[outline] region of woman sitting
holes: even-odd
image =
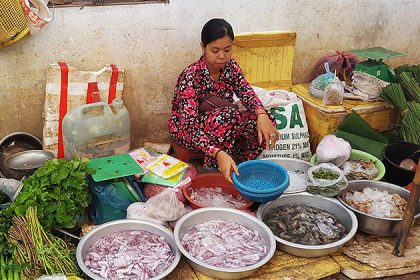
[[[179,145],[192,151],[205,153],[204,162],[204,167],[217,167],[227,180],[232,182],[230,173],[234,172],[239,175],[235,161],[240,162],[254,159],[258,157],[264,149],[272,149],[279,136],[272,120],[264,109],[261,102],[245,78],[237,62],[231,57],[233,48],[234,35],[231,25],[223,19],[212,19],[205,24],[201,33],[201,45],[203,54],[200,59],[189,66],[181,73],[176,84],[172,104],[172,111],[168,123],[171,138]],[[234,94],[239,98],[246,110],[240,111],[233,101]]]

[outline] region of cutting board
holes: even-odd
[[[96,172],[92,177],[95,182],[97,182],[128,176],[136,174],[142,174],[143,170],[132,157],[128,154],[120,154],[122,155],[117,155],[99,158],[90,160],[88,167],[94,169]]]

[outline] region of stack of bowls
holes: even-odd
[[[232,177],[235,186],[244,197],[254,202],[265,203],[276,199],[286,190],[289,185],[289,177],[286,169],[276,163],[262,160],[249,160],[251,161],[244,162],[238,165],[239,177],[233,172]]]

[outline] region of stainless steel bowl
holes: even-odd
[[[181,218],[176,224],[174,230],[174,238],[177,245],[182,254],[186,257],[191,266],[196,270],[210,277],[221,279],[241,279],[252,274],[271,259],[275,252],[276,246],[274,237],[270,229],[263,223],[251,215],[239,210],[226,208],[213,207],[209,207],[192,211]],[[209,265],[197,259],[187,252],[181,244],[181,240],[184,235],[191,227],[212,220],[221,220],[233,222],[243,225],[250,229],[256,230],[266,242],[268,249],[267,255],[257,263],[253,265],[241,268],[223,268]]]
[[[308,170],[314,165],[309,162],[297,159],[281,158],[265,158],[262,160],[268,160],[276,163],[280,165],[286,169],[287,171],[299,173],[302,172],[307,175]],[[287,194],[296,193],[302,192],[306,190],[306,185],[305,185],[300,188],[296,189],[297,190],[286,189],[283,194]],[[292,177],[291,180],[289,187],[292,185]]]
[[[0,177],[10,178],[13,179],[20,180],[26,175],[17,172],[9,168],[5,164],[5,160],[9,157],[19,152],[30,150],[42,150],[42,142],[37,138],[31,134],[24,132],[15,132],[9,134],[0,140]]]
[[[26,150],[28,151],[19,152],[8,157],[5,161],[5,166],[17,173],[26,175],[35,172],[38,168],[42,167],[45,163],[55,157],[53,153],[48,151],[42,150]]]
[[[284,251],[295,256],[306,257],[316,257],[328,255],[337,251],[346,243],[352,239],[356,232],[358,227],[358,222],[355,214],[342,205],[335,199],[327,198],[319,196],[315,196],[308,193],[300,193],[298,194],[284,195],[277,199],[266,204],[260,205],[257,212],[257,216],[260,220],[264,220],[264,218],[270,209],[290,203],[301,204],[305,204],[328,212],[335,215],[347,228],[349,232],[345,237],[338,241],[329,244],[321,245],[306,245],[290,242],[276,236],[275,239],[279,248]]]
[[[399,186],[389,183],[379,181],[367,180],[356,180],[354,181],[349,181],[348,187],[346,188],[338,198],[341,203],[355,213],[358,219],[359,223],[359,230],[367,233],[376,235],[381,236],[393,236],[397,234],[400,228],[401,222],[402,224],[402,219],[390,218],[382,218],[373,216],[358,210],[352,207],[345,202],[341,197],[347,192],[353,190],[362,191],[365,187],[376,188],[379,190],[385,190],[391,193],[395,193],[399,195],[403,198],[408,201],[409,195],[410,195],[409,191]],[[416,214],[414,218],[420,218],[420,201],[417,205]]]
[[[179,262],[181,255],[173,238],[172,232],[160,225],[144,220],[119,220],[115,221],[109,222],[96,227],[81,239],[77,246],[76,257],[79,266],[86,275],[95,280],[105,280],[105,279],[91,272],[84,264],[84,259],[87,252],[94,243],[106,235],[122,231],[133,230],[144,230],[158,235],[164,237],[171,247],[175,255],[174,261],[172,263],[163,273],[149,280],[154,280],[161,279],[166,276],[175,269]]]

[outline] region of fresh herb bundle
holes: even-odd
[[[93,174],[94,171],[87,167],[89,160],[85,159],[75,159],[68,161],[61,159],[54,159],[47,162],[32,175],[24,181],[24,187],[14,203],[6,210],[10,218],[15,214],[19,216],[24,216],[29,206],[36,206],[38,211],[38,218],[42,226],[47,230],[54,228],[72,228],[76,226],[77,219],[83,215],[85,208],[89,205],[91,198],[88,192],[87,174]]]
[[[44,230],[38,220],[36,208],[29,206],[24,217],[15,216],[11,219],[13,223],[8,232],[8,240],[14,247],[13,259],[22,265],[27,264],[28,266],[24,269],[23,273],[26,278],[35,279],[44,274],[50,275],[62,273],[68,276],[78,274],[78,267],[76,263],[75,251],[75,247],[70,247],[61,239]]]
[[[420,86],[418,80],[420,73],[420,65],[414,65],[412,66],[404,65],[394,69],[397,74],[397,79],[401,84],[389,84],[381,92],[380,97],[398,109],[401,113],[402,118],[401,119],[400,133],[404,140],[404,141],[415,144],[420,144]]]

